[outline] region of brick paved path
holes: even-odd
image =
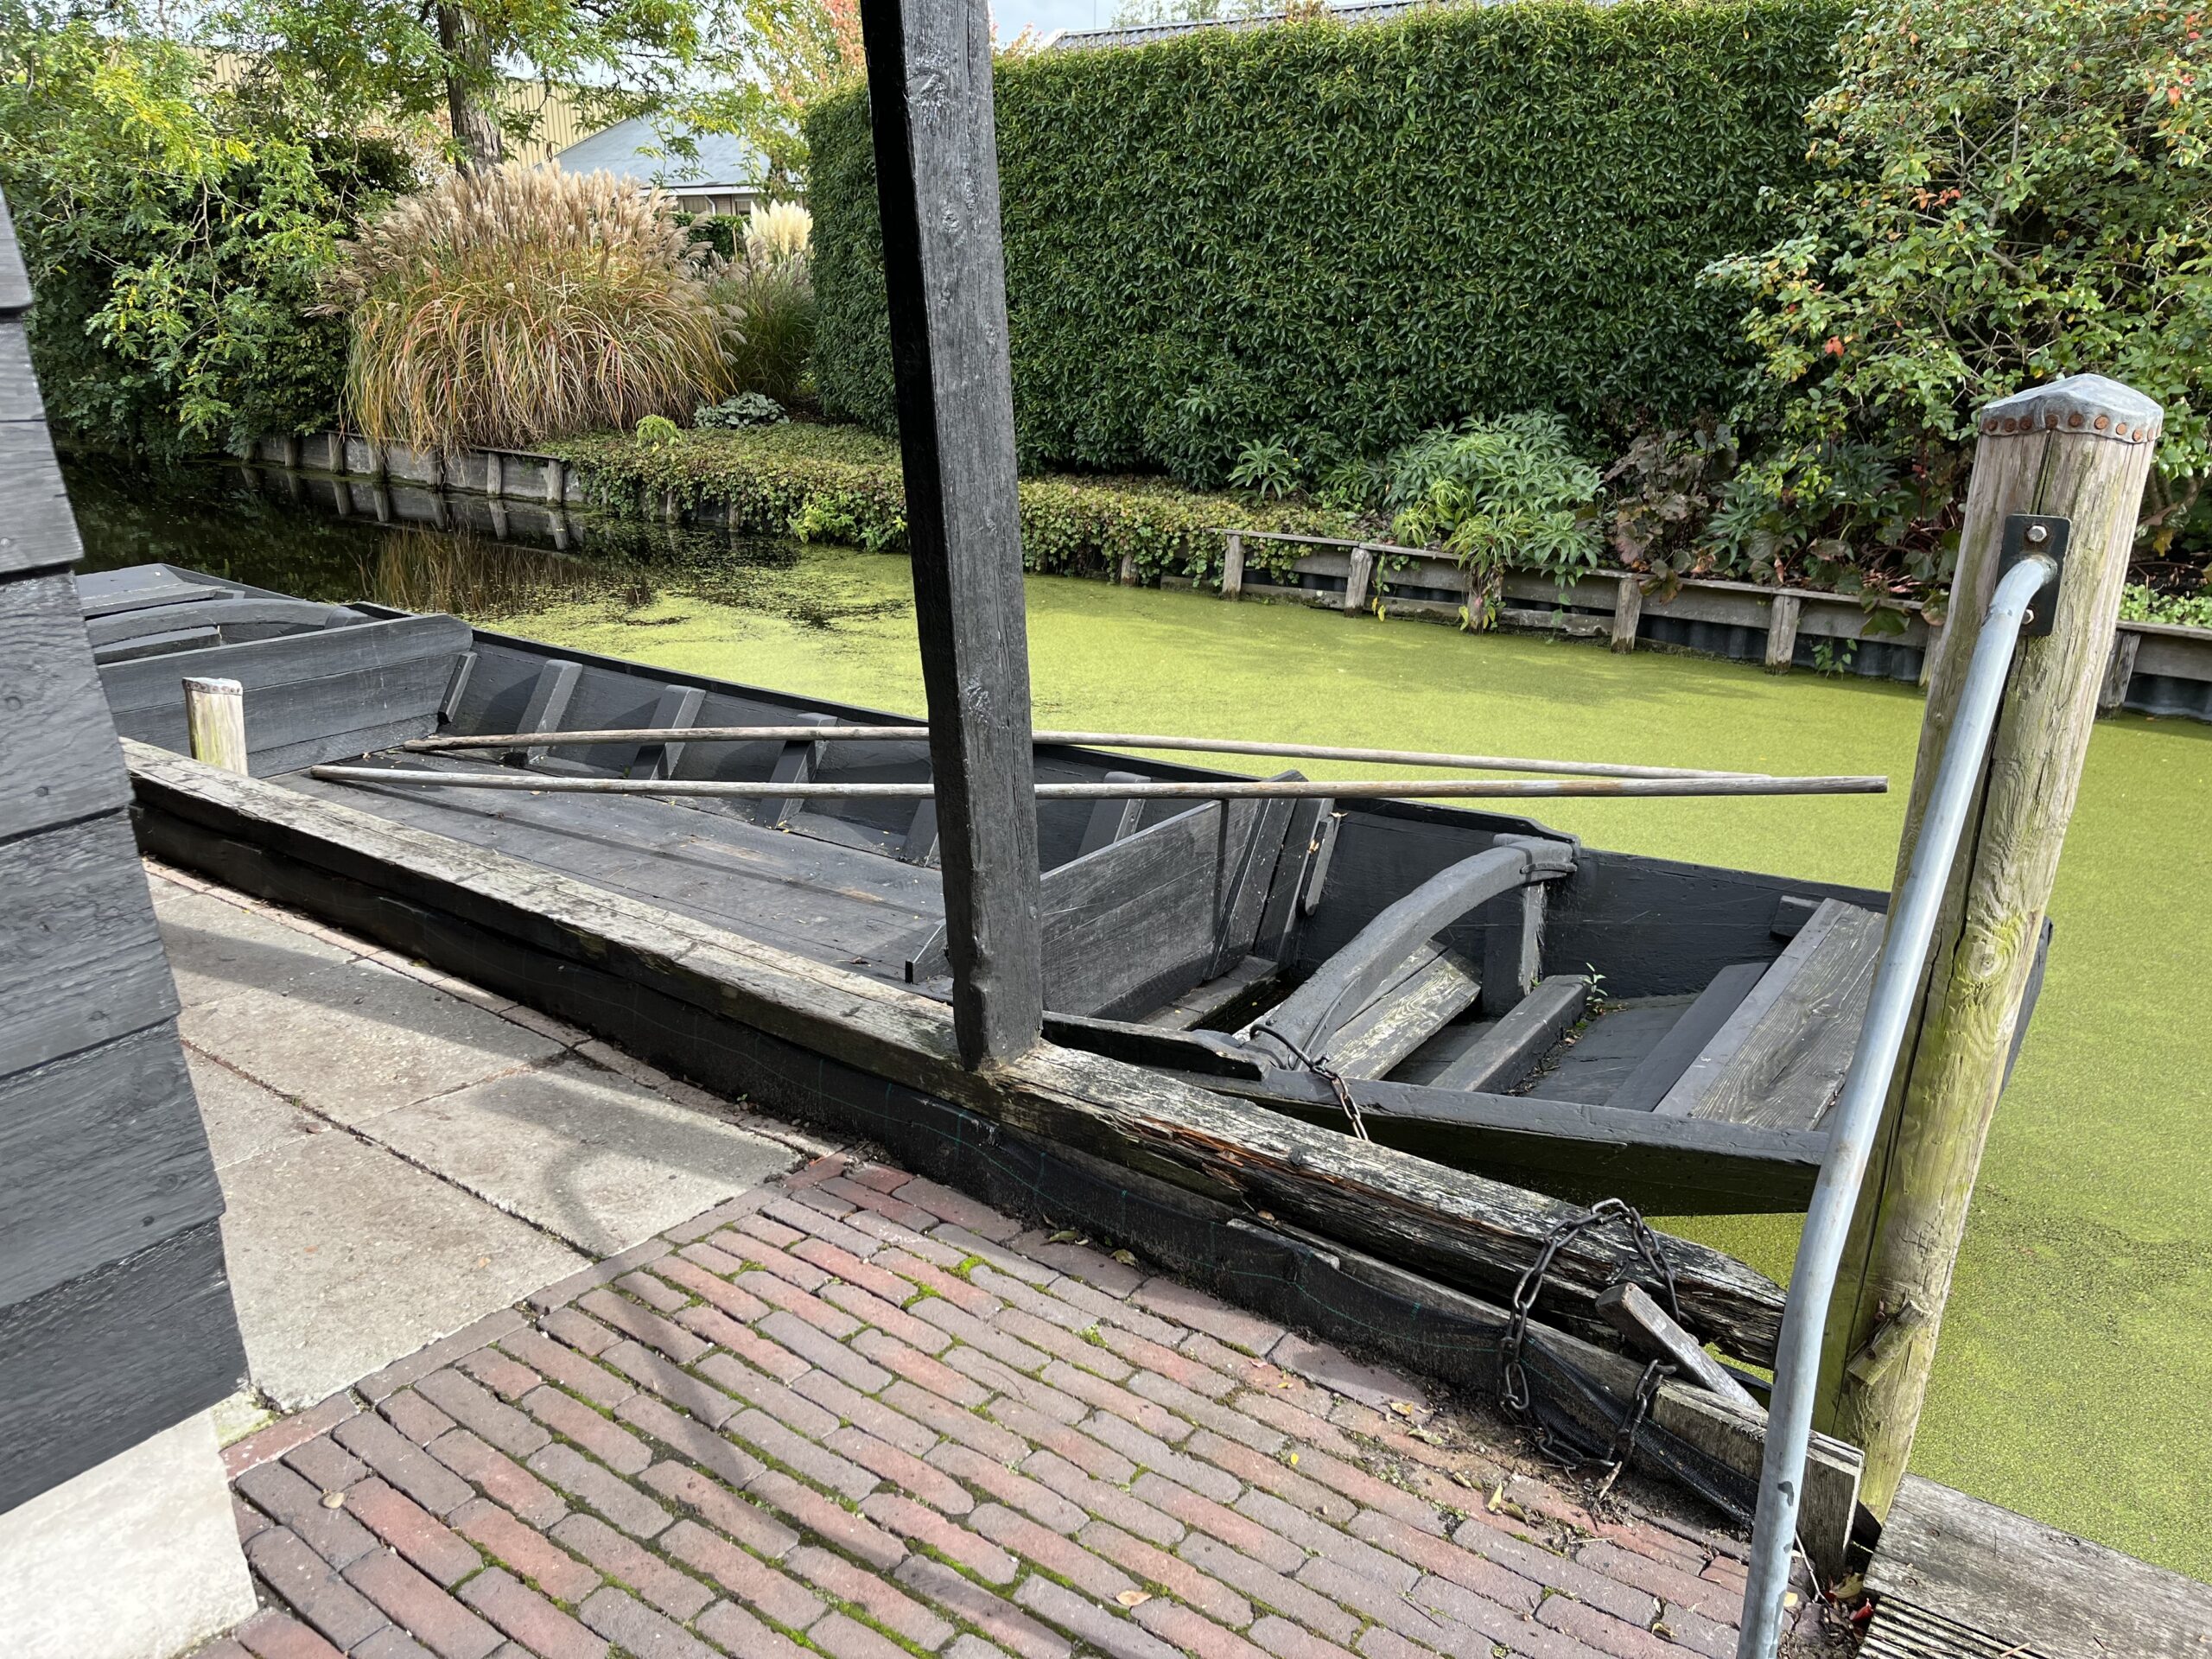
[[[1477,1442],[1511,1438],[1461,1411],[1433,1409],[1415,1386],[1058,1234],[1058,1242],[900,1171],[828,1157],[371,1376],[349,1391],[229,1448],[239,1523],[268,1607],[206,1653],[209,1659],[785,1659],[810,1650],[843,1659],[1058,1659],[1084,1652],[1129,1659],[1421,1659],[1425,1655],[1637,1659],[1733,1654],[1742,1545],[1660,1513],[1593,1518],[1575,1497]]]

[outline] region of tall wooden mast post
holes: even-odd
[[[988,11],[983,0],[861,0],[873,117],[891,336],[922,664],[927,702],[957,1045],[969,1067],[1013,1058],[1039,1040],[1042,1007],[1039,893],[1028,678]]]

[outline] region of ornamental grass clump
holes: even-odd
[[[647,416],[683,417],[729,389],[722,347],[726,321],[711,297],[702,259],[660,194],[611,176],[512,164],[475,175],[458,175],[401,202],[346,246],[331,301],[353,324],[346,399],[352,423],[372,437],[422,449],[519,447],[601,429],[632,429]]]
[[[764,204],[752,212],[740,257],[715,274],[712,296],[728,319],[722,344],[733,385],[787,405],[810,397],[817,308],[809,257],[812,215],[797,204]]]

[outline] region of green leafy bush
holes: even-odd
[[[1734,430],[1724,423],[1707,422],[1681,429],[1656,429],[1640,432],[1603,475],[1607,543],[1623,566],[1670,578],[1705,573],[1714,561],[1705,543],[1707,524],[1738,465],[1738,454]]]
[[[1042,54],[1000,67],[996,101],[1018,441],[1026,467],[1164,468],[1196,485],[1223,483],[1249,443],[1279,443],[1301,460],[1308,483],[1462,416],[1551,407],[1585,433],[1618,430],[1639,410],[1676,422],[1731,403],[1752,359],[1738,327],[1740,302],[1698,281],[1711,260],[1773,239],[1783,223],[1762,190],[1805,177],[1803,106],[1834,74],[1829,45],[1847,11],[1838,0],[1535,0],[1510,6],[1440,8],[1393,23],[1304,22],[1244,32],[1209,31],[1139,49]],[[816,371],[825,410],[889,432],[894,427],[871,137],[863,93],[817,105],[808,123],[822,332]]]
[[[840,542],[876,551],[905,551],[907,523],[899,457],[896,443],[859,429],[786,423],[741,430],[689,431],[647,449],[626,436],[591,436],[548,446],[570,462],[592,501],[619,514],[635,514],[671,499],[695,509],[710,504],[739,532]],[[1168,575],[1217,582],[1225,525],[1334,537],[1353,533],[1345,514],[1325,509],[1193,493],[1160,479],[1048,475],[1023,478],[1019,486],[1025,567],[1039,572],[1103,575],[1116,571],[1125,556],[1142,580]],[[1248,543],[1248,569],[1285,573],[1301,550],[1284,543]]]
[[[2168,416],[2152,506],[2154,535],[2171,536],[2211,460],[2206,378],[2212,374],[2212,123],[2200,87],[2203,13],[2165,0],[1880,0],[1853,15],[1839,43],[1840,77],[1808,110],[1815,180],[1795,204],[1789,233],[1762,251],[1719,262],[1715,282],[1750,298],[1747,334],[1760,353],[1764,388],[1743,413],[1779,431],[1783,445],[1747,477],[1715,523],[1715,537],[1748,563],[1816,579],[1848,563],[1875,567],[1877,579],[1941,582],[1954,555],[1963,454],[1974,411],[1988,401],[2062,373],[2095,370],[2130,383],[2164,404]]]
[[[692,240],[724,261],[740,258],[744,250],[747,219],[744,215],[728,213],[693,214],[680,212],[677,216]]]
[[[346,315],[355,333],[346,397],[351,420],[372,436],[424,448],[524,448],[561,435],[687,415],[728,387],[721,329],[696,249],[659,194],[612,175],[512,165],[453,176],[401,202],[352,242],[331,281],[332,307]]]
[[[340,237],[410,177],[404,159],[383,143],[305,137],[258,120],[211,76],[206,59],[171,42],[109,33],[86,13],[60,14],[12,3],[0,7],[0,173],[35,294],[29,337],[48,416],[60,431],[119,447],[179,453],[244,442],[265,432],[308,430],[332,423],[346,364],[346,333],[338,319],[308,315]]]
[[[747,391],[734,395],[718,404],[700,406],[694,413],[693,427],[702,429],[732,429],[773,425],[789,419],[783,407],[772,398],[758,392]]]
[[[2212,629],[2212,591],[2180,594],[2163,594],[2143,584],[2131,583],[2123,589],[2120,614],[2122,620],[2209,629]]]
[[[1493,421],[1471,420],[1434,429],[1395,452],[1385,465],[1385,505],[1393,511],[1393,534],[1404,543],[1441,547],[1478,578],[1483,606],[1470,621],[1487,620],[1503,572],[1512,567],[1565,576],[1598,565],[1600,545],[1595,499],[1599,484],[1599,471],[1572,449],[1563,422],[1549,413],[1527,413]]]

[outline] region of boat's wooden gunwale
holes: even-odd
[[[1138,1067],[1046,1045],[1013,1064],[970,1071],[957,1063],[948,1010],[927,999],[458,842],[135,744],[127,748],[149,849],[362,930],[458,972],[483,971],[438,934],[456,924],[509,956],[503,986],[543,1000],[551,982],[579,969],[613,982],[584,1023],[651,1058],[696,1072],[697,1058],[673,1052],[645,995],[964,1107],[1007,1128],[1084,1150],[1213,1197],[1267,1211],[1446,1281],[1495,1294],[1517,1279],[1549,1230],[1577,1211],[1573,1206],[1264,1111]],[[1730,1352],[1756,1363],[1772,1350],[1783,1300],[1778,1287],[1720,1253],[1677,1239],[1668,1243],[1690,1323]],[[1560,1305],[1582,1309],[1634,1259],[1624,1242],[1591,1236],[1563,1252],[1552,1277]],[[767,1097],[791,1080],[724,1074],[701,1080]]]
[[[1796,1213],[1804,1210],[1828,1147],[1827,1133],[1675,1117],[1586,1103],[1449,1089],[1382,1079],[1346,1079],[1346,1086],[1375,1140],[1429,1159],[1586,1200],[1616,1195],[1659,1213]],[[1166,1068],[1206,1087],[1330,1127],[1344,1123],[1343,1109],[1328,1082],[1310,1072],[1265,1070],[1254,1077],[1236,1066],[1188,1065]]]

